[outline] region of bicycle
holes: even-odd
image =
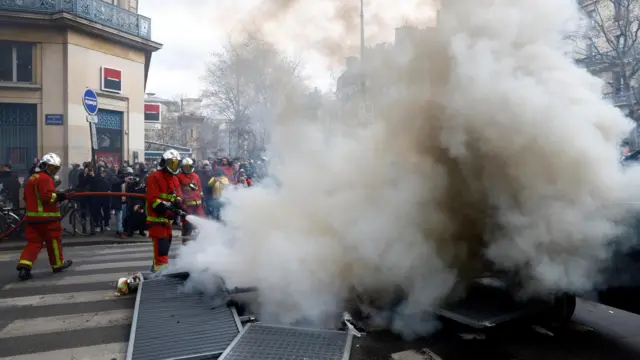
[[[65,220],[67,218],[70,229],[65,226],[63,226],[63,232],[75,236],[79,235],[81,236],[85,236],[89,234],[87,220],[87,216],[81,216],[83,215],[79,205],[76,201],[71,200],[67,200],[61,204],[60,209],[62,220],[63,225]]]
[[[22,236],[23,230],[20,225],[21,225],[22,213],[20,215],[21,209],[14,209],[10,203],[5,203],[0,197],[0,234],[11,232],[11,236]]]

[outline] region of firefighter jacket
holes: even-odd
[[[176,201],[181,201],[182,195],[179,182],[176,176],[164,170],[158,170],[149,175],[146,182],[146,219],[149,224],[160,224],[164,223],[168,225],[171,223],[166,214],[158,214],[154,209],[162,202],[169,202],[176,203]]]
[[[26,213],[24,219],[28,222],[48,222],[60,220],[60,212],[56,202],[57,197],[55,191],[55,183],[54,178],[44,171],[33,174],[25,184],[24,193],[24,198],[26,205]]]
[[[183,197],[183,204],[187,206],[199,206],[201,202],[204,195],[200,179],[198,175],[194,173],[182,173],[182,172],[177,175],[178,180],[180,184]]]

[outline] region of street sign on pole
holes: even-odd
[[[96,124],[92,122],[90,123],[91,141],[91,145],[93,150],[98,150],[98,145],[96,129]]]
[[[91,150],[91,154],[92,162],[95,166],[97,161],[96,156],[96,152],[98,149],[97,133],[96,132],[97,115],[99,106],[98,103],[98,97],[95,91],[89,88],[86,88],[83,93],[82,102],[87,115],[86,121],[90,123]]]
[[[86,88],[83,93],[83,98],[82,100],[84,108],[88,115],[96,115],[98,111],[98,98],[96,92],[89,88]]]

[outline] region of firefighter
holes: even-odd
[[[44,242],[46,246],[50,264],[54,273],[60,272],[72,266],[72,260],[64,260],[61,243],[62,230],[60,213],[56,203],[66,200],[66,192],[55,192],[55,175],[60,170],[61,162],[60,158],[54,153],[50,153],[43,156],[37,166],[36,170],[26,183],[24,190],[24,198],[26,205],[25,224],[25,235],[27,243],[22,252],[17,267],[20,280],[27,280],[32,278],[31,270]]]
[[[182,209],[182,194],[177,176],[180,169],[181,162],[179,153],[175,150],[171,149],[163,153],[162,157],[158,165],[158,170],[150,174],[146,181],[146,207],[148,231],[153,243],[154,255],[153,263],[151,271],[155,272],[168,266],[168,256],[172,239],[172,223],[176,216],[175,209]]]
[[[188,214],[204,217],[204,213],[202,205],[202,200],[204,195],[199,176],[194,171],[194,164],[193,160],[189,158],[182,159],[181,167],[181,171],[177,176],[180,183],[182,193],[184,199],[183,203]],[[193,225],[188,222],[183,217],[182,222],[182,229],[183,245],[193,233]]]

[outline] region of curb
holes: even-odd
[[[104,245],[116,245],[123,244],[121,245],[140,244],[150,244],[152,239],[116,239],[118,238],[110,239],[77,239],[65,239],[63,236],[62,243],[63,248]],[[26,240],[21,241],[11,241],[6,243],[2,242],[0,244],[0,252],[7,251],[13,251],[22,250],[26,244]]]

